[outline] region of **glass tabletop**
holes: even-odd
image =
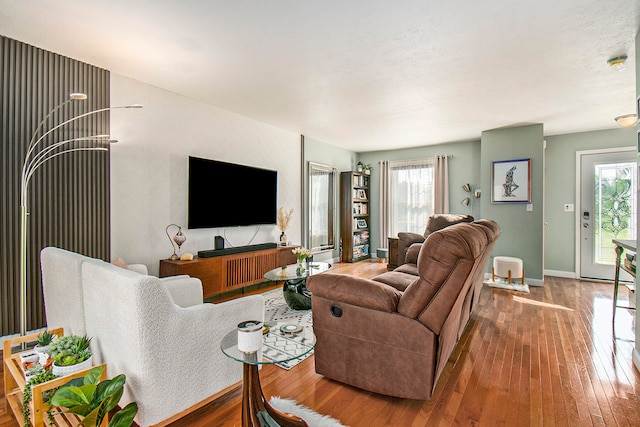
[[[305,268],[302,272],[298,270],[298,265],[294,264],[276,268],[267,272],[264,276],[267,280],[276,281],[280,281],[297,279],[306,278],[312,275],[325,272],[331,268],[331,264],[324,262],[312,262],[305,264]]]
[[[224,336],[221,342],[221,350],[226,356],[239,362],[258,365],[261,364],[272,364],[284,362],[301,357],[313,350],[316,340],[312,327],[308,326],[301,326],[300,332],[293,333],[283,332],[283,329],[293,329],[293,326],[299,326],[288,323],[282,323],[266,322],[270,329],[268,333],[263,335],[263,340],[262,347],[258,352],[252,353],[246,353],[239,350],[237,346],[238,331],[235,329]]]

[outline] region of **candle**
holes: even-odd
[[[245,321],[238,324],[238,349],[243,352],[248,353],[253,353],[258,351],[262,346],[262,333],[263,323],[259,321]]]

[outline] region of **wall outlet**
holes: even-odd
[[[530,211],[529,212],[533,211],[533,205],[532,203],[528,203],[526,206],[526,211]]]
[[[573,212],[574,210],[574,205],[572,204],[564,204],[564,212]]]

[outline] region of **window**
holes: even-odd
[[[316,252],[322,250],[335,249],[334,240],[336,180],[336,169],[325,165],[309,162],[308,172],[309,192],[309,224],[308,237],[309,247],[312,252]]]
[[[390,235],[395,236],[399,232],[407,232],[423,233],[428,219],[434,212],[434,161],[430,159],[420,160],[389,162],[389,173]]]

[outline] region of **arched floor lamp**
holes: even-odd
[[[84,117],[90,116],[115,109],[128,108],[143,108],[137,104],[132,105],[102,108],[84,113],[67,120],[53,127],[38,137],[42,127],[53,113],[74,101],[82,101],[87,99],[87,95],[82,93],[71,93],[68,99],[56,106],[44,117],[35,130],[27,147],[27,152],[22,166],[21,177],[20,205],[21,209],[20,244],[20,336],[26,335],[27,299],[27,255],[28,233],[28,193],[30,180],[39,167],[58,156],[73,152],[84,151],[107,151],[108,144],[118,141],[108,139],[110,135],[91,135],[69,139],[49,144],[42,143],[48,135],[61,128]],[[76,143],[86,144],[78,147]]]

